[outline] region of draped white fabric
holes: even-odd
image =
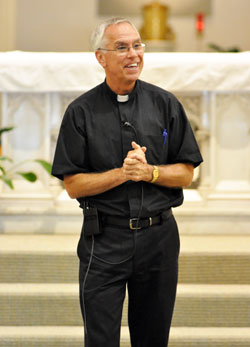
[[[167,90],[198,91],[210,90],[219,91],[250,90],[250,52],[244,52],[240,53],[145,53],[145,63],[141,78],[146,81],[157,85]],[[23,91],[32,92],[75,91],[87,90],[104,80],[104,72],[102,68],[98,63],[93,52],[79,53],[39,53],[29,52],[13,51],[0,53],[0,91],[6,92]]]

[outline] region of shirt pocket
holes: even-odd
[[[167,131],[164,129],[157,134],[153,133],[149,133],[145,134],[145,145],[147,148],[146,156],[149,163],[152,164],[165,164],[167,163],[168,153],[168,140]]]

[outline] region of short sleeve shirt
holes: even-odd
[[[180,163],[189,163],[196,167],[202,162],[202,157],[189,122],[182,106],[175,96],[169,92],[151,84],[138,80],[133,90],[128,96],[128,100],[124,102],[119,102],[115,93],[104,82],[79,97],[68,106],[62,122],[59,134],[53,163],[52,174],[62,180],[64,176],[80,173],[98,173],[121,167],[128,151],[132,149],[131,142],[136,141],[139,145],[147,147],[146,158],[148,163],[154,165],[162,165]],[[183,192],[181,188],[170,188],[145,182],[136,182],[130,181],[103,193],[93,196],[87,197],[89,204],[97,207],[101,213],[111,215],[136,217],[140,209],[141,217],[153,216],[169,208],[181,205],[183,201]],[[84,204],[85,198],[78,199],[81,206]]]

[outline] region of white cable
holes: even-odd
[[[85,306],[85,302],[84,297],[85,287],[86,283],[90,268],[92,261],[94,250],[94,235],[92,235],[92,245],[90,257],[88,265],[85,276],[84,277],[82,289],[82,293],[83,309],[84,322],[85,328],[85,332],[87,336],[87,316]]]

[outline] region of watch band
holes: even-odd
[[[152,183],[156,182],[157,178],[158,180],[159,174],[159,170],[158,166],[154,166],[153,175],[152,180],[149,182]]]

